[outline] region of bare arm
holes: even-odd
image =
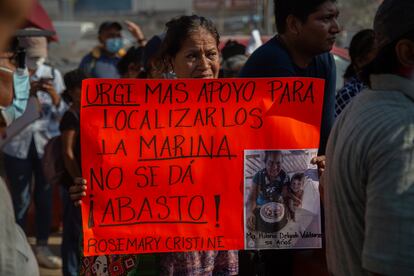
[[[72,178],[72,184],[69,188],[70,197],[76,206],[80,206],[82,202],[82,198],[86,196],[86,180],[82,178],[81,173],[80,167],[75,158],[74,149],[76,141],[76,131],[71,129],[62,131],[62,146],[63,156],[65,167],[68,172]]]
[[[63,153],[63,157],[66,170],[67,170],[72,178],[73,179],[76,177],[80,177],[81,173],[79,165],[75,157],[74,151],[76,140],[76,134],[77,136],[76,130],[69,129],[62,132],[62,141],[63,149],[62,147]]]
[[[144,34],[141,29],[139,25],[131,21],[126,20],[125,23],[127,26],[128,30],[131,34],[135,38],[137,42],[141,47],[145,46],[146,42],[147,42],[145,38]]]

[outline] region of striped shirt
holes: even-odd
[[[414,275],[414,143],[414,81],[393,75],[371,75],[372,89],[365,90],[354,99],[338,118],[331,133],[327,147],[325,202],[327,259],[329,271],[336,276],[355,275],[369,275],[367,271],[387,275]]]

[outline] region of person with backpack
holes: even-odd
[[[80,136],[79,132],[80,124],[80,101],[82,80],[86,79],[86,75],[79,69],[75,69],[65,74],[64,79],[66,89],[63,96],[70,104],[69,110],[65,112],[60,123],[61,138],[61,160],[55,160],[63,163],[64,172],[61,177],[62,185],[63,223],[63,230],[61,251],[63,266],[63,276],[69,276],[79,275],[80,255],[79,240],[82,230],[80,209],[74,206],[69,197],[68,188],[72,183],[72,179],[81,176]]]
[[[92,49],[92,51],[82,58],[79,68],[88,76],[94,78],[119,78],[120,76],[117,69],[117,65],[121,58],[125,53],[123,47],[123,41],[121,33],[122,27],[119,22],[110,22],[108,21],[101,24],[98,31],[98,38],[100,45]]]
[[[114,21],[105,21],[100,26],[98,32],[98,37],[99,45],[94,48],[86,55],[82,59],[79,67],[88,77],[95,78],[120,78],[121,76],[119,70],[118,72],[117,64],[126,53],[124,46],[121,30],[123,29],[121,23]],[[142,47],[147,42],[140,27],[136,24],[130,21],[124,21],[131,35],[136,39],[138,45]]]
[[[45,63],[47,56],[47,37],[19,37],[19,46],[26,49],[26,64],[28,68],[30,77],[31,94],[37,97],[39,103],[41,116],[9,141],[3,148],[4,156],[5,171],[10,184],[12,199],[17,223],[25,230],[27,214],[31,201],[31,196],[33,191],[35,206],[36,244],[34,251],[40,266],[56,269],[61,267],[61,259],[50,251],[48,243],[52,221],[52,185],[46,181],[42,168],[41,160],[44,153],[44,147],[52,137],[59,135],[59,120],[68,107],[61,97],[64,87],[61,74],[58,70]],[[34,188],[31,182],[34,175]]]

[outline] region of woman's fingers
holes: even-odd
[[[316,156],[318,157],[313,157],[311,160],[311,164],[321,165],[325,165],[325,163],[326,157],[324,156]]]
[[[86,192],[87,188],[86,184],[87,182],[86,180],[80,177],[76,177],[73,181],[73,185],[69,187],[69,193],[71,201],[73,202],[75,206],[80,206],[82,203],[82,198],[86,196]]]
[[[86,185],[87,183],[86,179],[85,179],[81,177],[75,177],[73,181],[74,184],[77,185]]]

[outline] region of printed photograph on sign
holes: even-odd
[[[319,184],[317,166],[310,163],[311,158],[317,155],[317,149],[306,149],[302,150],[244,150],[244,211],[245,243],[246,249],[258,249],[321,248],[321,228]]]

